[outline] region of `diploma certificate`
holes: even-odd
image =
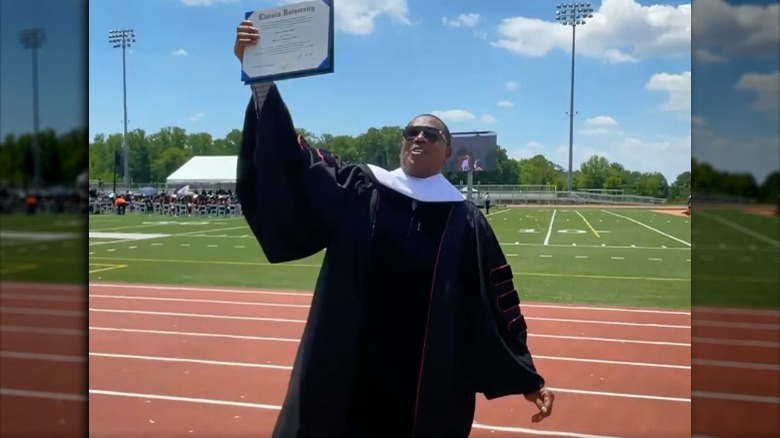
[[[334,23],[333,0],[313,0],[270,9],[247,12],[246,19],[252,22],[259,31],[260,38],[258,44],[245,48],[242,64],[242,80],[247,84],[272,81],[330,73],[334,72]]]

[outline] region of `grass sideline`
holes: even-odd
[[[86,284],[87,276],[84,267],[87,255],[83,250],[87,245],[86,221],[83,215],[71,214],[40,214],[30,215],[19,213],[0,215],[0,280],[10,282],[27,282],[61,284]]]
[[[523,300],[575,303],[682,308],[690,308],[691,269],[690,218],[643,209],[550,207],[530,207],[494,210],[489,217],[516,275],[516,285]],[[188,217],[131,214],[123,215],[90,216],[89,259],[95,269],[89,275],[90,281],[227,286],[309,291],[313,289],[322,259],[322,254],[286,264],[271,265],[264,256],[243,218]]]

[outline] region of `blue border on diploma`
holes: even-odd
[[[241,80],[247,85],[263,82],[268,82],[305,77],[333,73],[335,69],[335,15],[334,11],[333,0],[321,0],[329,9],[329,15],[328,20],[329,24],[328,39],[328,53],[318,67],[312,69],[299,71],[295,72],[257,77],[252,78],[242,68],[241,73]],[[245,12],[245,19],[248,19],[255,11]]]

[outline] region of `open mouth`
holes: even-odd
[[[413,146],[410,150],[410,153],[413,155],[420,155],[424,153],[424,149],[421,147],[417,147]]]

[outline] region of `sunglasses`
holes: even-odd
[[[427,126],[407,126],[403,131],[403,137],[408,141],[412,142],[422,133],[424,138],[431,143],[435,143],[441,140],[445,140],[445,143],[449,144],[444,134],[441,130]]]

